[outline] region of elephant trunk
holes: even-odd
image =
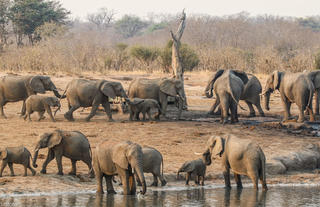
[[[268,92],[265,92],[263,96],[264,96],[265,101],[264,102],[264,106],[267,111],[271,110],[270,109],[269,105],[271,92],[270,91],[266,91]]]
[[[58,98],[63,98],[59,93],[57,89],[53,89],[52,92],[53,90],[54,95]]]
[[[139,179],[140,180],[142,185],[142,189],[141,193],[144,195],[145,194],[147,189],[146,184],[146,183],[143,171],[142,162],[140,162],[135,168],[135,170]]]
[[[34,168],[37,168],[38,166],[36,163],[38,155],[39,150],[37,147],[34,153],[33,159],[33,163],[32,164]]]
[[[207,98],[212,98],[213,96],[213,85],[214,81],[212,80],[211,79],[207,86],[205,90],[205,94]]]

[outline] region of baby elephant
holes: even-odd
[[[25,121],[28,116],[30,122],[31,120],[30,116],[34,111],[38,112],[39,116],[38,122],[39,121],[45,118],[43,115],[44,115],[45,111],[48,113],[52,121],[54,122],[55,120],[52,114],[51,108],[49,107],[58,107],[59,110],[61,106],[59,99],[55,97],[51,97],[35,95],[30,95],[26,100],[26,113],[24,117]]]
[[[2,159],[2,163],[0,173],[0,177],[2,177],[2,175],[3,171],[7,164],[8,164],[11,172],[11,176],[14,176],[13,165],[13,163],[18,164],[22,164],[24,167],[24,176],[27,176],[27,168],[29,168],[32,173],[33,177],[36,173],[36,171],[32,168],[30,166],[30,161],[31,155],[29,151],[25,147],[21,146],[19,147],[8,147],[0,151],[0,159]]]
[[[150,147],[144,147],[142,148],[143,156],[143,172],[146,173],[152,173],[153,175],[154,180],[151,186],[158,186],[158,178],[159,178],[161,182],[161,186],[165,186],[167,182],[166,181],[163,176],[163,158],[160,152],[154,148]],[[136,177],[138,185],[142,186],[141,185],[141,183],[137,175]],[[161,167],[162,164],[162,169]]]
[[[186,185],[189,185],[189,180],[191,177],[191,175],[193,175],[195,180],[195,184],[200,184],[200,177],[201,179],[201,185],[204,185],[204,181],[206,170],[206,165],[202,158],[199,159],[185,162],[178,171],[177,175],[177,179],[179,179],[179,173],[182,172],[186,172]]]
[[[147,120],[146,119],[146,114],[147,112],[150,121],[153,120],[151,116],[151,110],[156,108],[160,113],[161,111],[161,110],[160,106],[156,100],[152,99],[146,99],[135,98],[131,99],[126,99],[126,103],[127,102],[129,106],[130,116],[129,120],[131,121],[135,118],[136,120],[140,120],[139,115],[141,111],[143,115],[143,121]]]

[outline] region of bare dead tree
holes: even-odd
[[[170,31],[173,43],[172,46],[172,66],[174,77],[182,82],[183,88],[184,107],[186,110],[187,106],[187,101],[184,88],[184,72],[181,61],[179,49],[180,49],[181,42],[180,41],[184,31],[186,23],[186,14],[183,9],[182,14],[182,15],[180,19],[180,23],[177,31],[175,35],[172,31]]]
[[[115,12],[114,10],[110,10],[106,8],[101,8],[97,13],[89,14],[87,16],[87,20],[97,26],[97,28],[102,29],[104,29],[110,26],[113,20],[114,20]]]

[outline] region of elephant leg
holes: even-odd
[[[203,187],[204,185],[205,175],[201,175],[201,183],[200,183]]]
[[[161,111],[162,116],[166,118],[167,103],[167,96],[165,95],[160,94]]]
[[[40,172],[40,173],[45,174],[46,174],[46,168],[50,161],[51,162],[54,158],[55,154],[53,150],[49,149],[51,150],[48,150],[48,152],[47,157],[43,164],[42,169]]]
[[[248,101],[245,101],[248,106],[250,112],[249,117],[255,117],[255,111],[252,105],[253,104]]]
[[[123,194],[126,195],[134,195],[136,191],[136,189],[134,175],[128,170],[121,169],[120,167],[116,165],[117,171],[121,179],[123,186]]]
[[[67,174],[71,175],[76,175],[76,164],[77,160],[71,159],[72,166],[72,170]]]
[[[110,103],[107,101],[103,103],[102,104],[102,105],[104,108],[109,120],[109,122],[113,122],[115,120],[113,120],[111,111],[110,107]]]
[[[159,178],[161,182],[161,186],[165,186],[167,183],[167,181],[166,181],[161,173],[160,168],[157,170],[156,169],[155,175]]]
[[[39,117],[38,120],[39,121],[40,121],[45,118],[44,115],[45,111],[40,111],[42,112],[38,112]],[[28,112],[29,116],[29,120],[30,119],[30,115]]]
[[[199,175],[195,175],[195,179],[194,177],[195,181],[194,179],[196,185],[199,185],[200,177]]]
[[[2,174],[4,169],[8,163],[6,160],[2,160],[1,168],[0,173],[0,177],[2,177]]]
[[[151,114],[151,110],[150,108],[147,112],[149,120],[150,121],[154,120],[153,119]]]
[[[116,192],[113,187],[112,180],[113,180],[113,176],[111,175],[105,175],[107,189],[107,193],[110,194],[116,194]]]
[[[258,190],[258,181],[257,172],[252,170],[249,170],[248,173],[248,177],[252,180],[254,187],[254,189]]]
[[[26,104],[24,99],[23,102],[23,103],[20,116],[21,116],[21,117],[25,115],[26,111]]]
[[[238,122],[237,108],[237,104],[233,99],[230,104],[231,118],[231,123],[235,123]]]
[[[24,176],[23,174],[24,177],[27,176],[27,165],[24,165]]]
[[[263,174],[261,173],[260,172],[259,179],[262,186],[263,190],[268,190],[266,182],[264,178],[263,179]]]
[[[254,104],[258,110],[260,115],[260,116],[264,117],[265,115],[263,110],[260,104],[260,99],[259,102],[255,104]]]
[[[88,152],[88,157],[87,155],[85,159],[83,159],[84,164],[85,162],[88,167],[89,169],[88,176],[89,174],[89,178],[94,178],[95,175],[94,172],[92,165],[92,160],[89,153]]]
[[[141,111],[136,111],[134,117],[135,115],[135,119],[138,121],[140,121],[140,116],[139,118],[140,112]]]
[[[230,179],[230,169],[228,168],[226,168],[223,173],[225,181],[225,187],[226,189],[230,189],[231,188]]]
[[[89,115],[85,118],[85,121],[89,122],[92,117],[95,116],[96,112],[98,108],[99,104],[96,104],[92,105],[91,111]]]
[[[189,181],[191,177],[191,172],[187,172],[186,175],[186,185],[189,185]]]
[[[213,115],[214,115],[214,112],[219,105],[220,104],[220,100],[217,98],[216,98],[213,103],[213,104],[210,109],[208,113],[208,114]]]
[[[158,178],[156,174],[154,173],[152,173],[153,177],[153,184],[152,182],[151,186],[158,186]]]
[[[58,175],[63,175],[62,159],[62,152],[60,151],[55,151],[55,156],[57,164],[58,170],[57,176]]]
[[[143,116],[143,119],[141,120],[146,121],[146,112],[144,111],[142,112]]]
[[[45,106],[45,109],[51,120],[51,121],[55,122],[55,120],[52,114],[52,110],[51,110],[50,106]]]
[[[34,177],[36,175],[36,171],[30,166],[30,161],[27,165],[27,167],[31,172]]]
[[[219,98],[221,102],[220,106],[221,108],[221,123],[223,124],[227,123],[228,119],[228,112],[230,104],[228,98],[224,96],[223,97],[219,97]]]
[[[234,177],[237,184],[237,188],[239,189],[243,188],[240,174],[234,173]]]
[[[134,114],[132,110],[130,110],[130,114],[129,119],[131,121],[133,121],[134,117]]]
[[[79,108],[80,108],[80,104],[78,102],[76,105],[70,106],[72,107],[68,110],[70,111],[67,111],[64,115],[65,118],[69,121],[74,121],[73,114],[73,112]]]
[[[319,102],[320,96],[319,95],[320,89],[316,89],[318,90],[315,90],[315,95],[314,93],[316,103],[315,101],[315,114],[318,115],[319,115],[319,104],[320,100]]]
[[[284,97],[283,99],[282,97],[282,100],[283,106],[285,110],[284,115],[284,120],[282,121],[286,121],[289,120],[290,116],[291,118],[290,110],[291,106],[291,102]]]
[[[299,116],[297,122],[300,123],[304,122],[305,119],[304,114],[304,110],[303,106],[298,106],[299,110]],[[309,113],[311,112],[309,111],[308,111]]]
[[[104,193],[103,188],[102,181],[104,176],[101,171],[99,168],[98,170],[95,166],[95,173],[97,184],[97,189],[96,193],[101,194],[103,194]]]
[[[13,168],[13,163],[12,162],[8,162],[8,165],[10,170],[11,176],[15,176]],[[25,171],[26,173],[26,168]]]

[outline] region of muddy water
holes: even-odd
[[[205,187],[185,187],[175,188],[173,187],[149,189],[145,196],[140,196],[106,195],[98,196],[93,192],[72,193],[49,195],[40,195],[34,196],[16,195],[6,196],[0,195],[0,206],[28,206],[32,207],[73,206],[122,207],[132,207],[137,206],[141,207],[160,206],[190,206],[194,207],[199,206],[241,206],[245,207],[268,206],[281,206],[285,207],[300,206],[320,206],[320,186],[281,186],[270,186],[268,192],[255,192],[251,187],[247,187],[241,190],[234,189],[228,190],[207,186]]]

